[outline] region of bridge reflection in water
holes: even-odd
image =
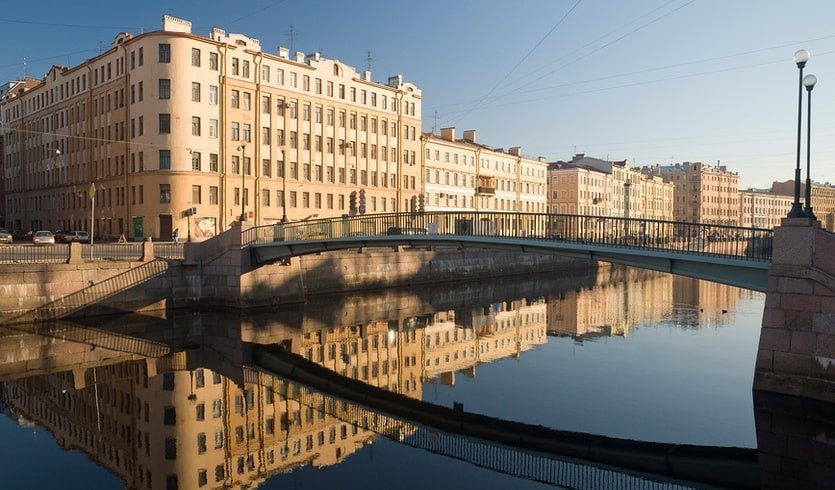
[[[239,318],[213,314],[145,320],[136,324],[124,319],[101,321],[94,327],[63,323],[6,331],[1,341],[0,397],[14,417],[46,427],[64,447],[79,449],[123,480],[126,487],[147,487],[150,481],[183,487],[255,485],[274,475],[310,465],[319,467],[338,464],[380,436],[521,478],[577,488],[625,488],[676,487],[682,483],[482,441],[429,428],[250,367],[248,352],[259,345],[288,343],[305,358],[417,401],[423,398],[423,381],[439,372],[426,367],[424,352],[431,331],[433,353],[481,352],[480,346],[506,346],[450,365],[456,370],[503,357],[524,355],[525,349],[545,341],[551,328],[543,313],[550,309],[540,296],[544,285],[555,300],[598,285],[597,276],[555,280],[532,286],[526,283],[461,287],[456,294],[437,290],[388,292],[385,298],[355,295],[300,309]],[[792,436],[795,425],[780,422],[787,410],[769,413],[758,407],[757,430],[772,441],[793,437],[793,444],[823,447],[815,432],[806,428]],[[773,469],[775,443],[760,447],[764,475]],[[461,306],[465,297],[490,305],[478,315]],[[590,326],[569,334],[580,337],[602,334]],[[623,335],[637,319],[627,316],[617,330]],[[636,280],[634,275],[612,275],[612,281]],[[605,294],[623,295],[621,288],[612,287]],[[436,342],[461,345],[450,350]],[[765,419],[771,434],[760,428]],[[650,317],[664,313],[646,309]],[[665,275],[661,289],[670,283]],[[455,328],[445,329],[447,319]],[[821,457],[812,458],[821,467]]]

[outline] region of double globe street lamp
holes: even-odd
[[[816,219],[813,213],[811,202],[810,153],[811,103],[811,92],[818,79],[813,75],[803,76],[803,70],[811,55],[809,51],[804,48],[795,52],[793,58],[799,70],[798,99],[797,149],[796,156],[796,164],[794,182],[794,201],[788,216],[794,218],[806,217]],[[802,97],[804,86],[808,93],[807,126],[807,156],[805,194],[805,210],[800,201],[800,182],[801,170],[800,166],[801,152],[802,112]]]

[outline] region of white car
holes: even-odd
[[[40,230],[35,232],[32,239],[34,245],[55,245],[55,238],[52,232],[44,230]]]
[[[12,244],[13,242],[13,238],[12,234],[7,231],[6,229],[2,228],[0,228],[0,243]]]

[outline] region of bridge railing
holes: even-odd
[[[682,251],[690,253],[748,258],[752,260],[771,260],[773,230],[724,225],[603,216],[539,213],[492,212],[411,212],[350,216],[284,223],[256,227],[246,230],[242,239],[244,245],[282,241],[314,240],[393,235],[429,235],[493,237],[513,239],[518,238],[541,241],[559,241],[649,249],[664,251]]]

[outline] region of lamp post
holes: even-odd
[[[238,148],[241,152],[241,160],[239,169],[242,177],[241,197],[241,209],[240,222],[242,223],[246,221],[245,206],[245,170],[244,172],[245,164],[245,152],[246,144],[241,144]]]
[[[806,178],[805,201],[805,208],[804,210],[806,217],[816,220],[811,203],[811,189],[810,166],[811,116],[811,93],[817,81],[817,79],[815,75],[810,74],[803,78],[803,84],[806,88],[807,92],[807,153]]]
[[[810,58],[811,54],[808,50],[802,49],[795,52],[793,58],[799,70],[799,82],[798,119],[796,165],[794,183],[794,201],[787,217],[806,217],[800,202],[800,172],[801,137],[802,117],[802,103],[803,81],[803,69]]]

